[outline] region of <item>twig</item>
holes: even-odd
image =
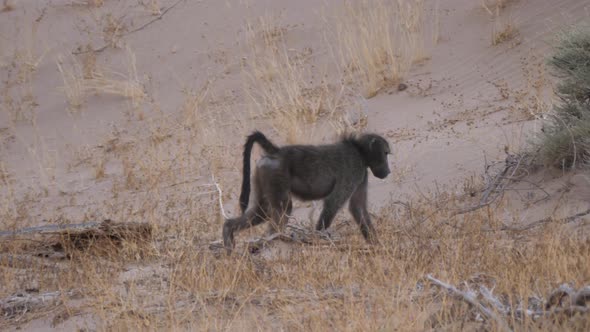
[[[218,198],[220,210],[222,215],[224,218],[225,219],[229,219],[228,215],[225,212],[223,206],[222,195],[222,191],[218,183],[216,182],[215,177],[216,176],[212,175],[212,180],[218,192],[219,196]]]
[[[549,193],[537,184],[527,180],[525,180],[515,177],[515,175],[520,169],[520,167],[526,155],[516,155],[508,154],[504,162],[505,166],[502,171],[493,176],[488,176],[488,173],[493,163],[486,165],[484,173],[485,172],[486,179],[489,179],[478,204],[466,208],[460,209],[452,213],[451,216],[459,215],[474,211],[490,205],[494,202],[507,190],[507,186],[512,182],[516,182],[520,181],[528,183],[543,191],[545,195],[544,199],[550,197]],[[491,198],[492,193],[496,193]]]
[[[143,29],[155,22],[162,19],[165,14],[176,6],[181,2],[185,0],[179,0],[164,10],[155,18],[150,21],[147,22],[141,26],[126,33],[125,35],[130,35],[128,34],[134,33]]]
[[[155,18],[145,23],[139,27],[129,31],[121,35],[121,37],[127,36],[131,34],[139,31],[144,29],[155,22],[162,19],[165,14],[175,7],[184,0],[179,0],[164,10]],[[76,51],[72,51],[72,54],[76,55],[88,53],[93,52],[98,53],[103,51],[112,44],[108,43],[97,49],[93,49],[89,48],[90,49]]]
[[[541,199],[536,201],[537,202],[544,200],[550,197],[550,194],[543,188],[538,184],[534,182],[528,180],[515,178],[509,177],[504,177],[502,178],[511,181],[517,181],[527,183],[531,185],[537,189],[542,191],[545,195],[545,197]],[[518,190],[516,189],[511,189],[514,190]]]
[[[426,277],[429,281],[438,286],[445,289],[457,298],[464,301],[472,306],[476,308],[485,316],[489,319],[493,319],[497,323],[499,328],[504,331],[512,331],[505,321],[489,309],[483,305],[477,300],[473,294],[461,291],[455,287],[449,284],[443,282],[433,277],[429,273]]]
[[[521,227],[512,227],[505,226],[499,229],[505,231],[526,231],[552,221],[555,220],[559,220],[552,217],[548,217],[529,223],[528,225]],[[565,223],[573,222],[578,218],[590,214],[590,209],[581,212],[567,217],[562,219]]]

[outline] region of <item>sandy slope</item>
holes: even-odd
[[[104,44],[102,29],[107,16],[120,17],[129,31],[155,19],[151,12],[136,1],[106,1],[101,8],[76,4],[81,1],[57,0],[53,1],[15,0],[13,10],[0,12],[0,70],[2,89],[21,102],[29,88],[34,99],[35,126],[24,120],[11,125],[8,111],[0,113],[0,161],[4,164],[13,184],[14,196],[7,195],[8,186],[0,187],[4,195],[19,202],[29,212],[18,221],[22,224],[37,224],[45,220],[63,219],[74,222],[90,217],[102,218],[117,215],[112,204],[114,183],[122,178],[121,166],[112,160],[107,163],[105,179],[95,180],[93,163],[72,167],[80,157],[80,150],[98,151],[116,130],[122,141],[134,139],[147,129],[166,124],[158,122],[162,114],[173,116],[180,113],[185,96],[183,89],[198,89],[212,78],[211,94],[218,105],[241,121],[234,128],[231,117],[221,126],[237,157],[243,136],[257,125],[248,117],[241,66],[246,48],[246,22],[266,14],[277,17],[285,33],[286,43],[295,50],[313,49],[312,65],[330,73],[330,49],[325,44],[323,19],[331,11],[316,1],[181,1],[161,19],[136,32],[124,36],[118,43],[122,48],[108,48],[96,55],[96,64],[127,73],[124,45],[136,54],[138,76],[149,94],[138,115],[123,97],[98,94],[88,96],[80,114],[68,114],[66,99],[58,87],[64,85],[55,64],[59,55],[68,60],[72,52],[87,45],[98,48]],[[539,114],[526,103],[530,95],[522,97],[527,85],[544,77],[537,64],[546,56],[555,33],[566,24],[588,19],[589,2],[581,0],[512,0],[499,18],[516,25],[517,36],[498,45],[492,45],[492,18],[476,0],[440,0],[438,42],[428,48],[429,59],[416,65],[405,82],[410,88],[401,92],[391,88],[366,101],[369,129],[385,135],[394,143],[393,176],[385,181],[371,180],[371,201],[374,208],[383,205],[389,197],[401,198],[447,185],[455,191],[468,177],[481,175],[486,160],[502,160],[506,151],[517,152],[540,125]],[[19,62],[13,54],[31,52],[39,62],[30,82],[18,82]],[[234,208],[240,167],[238,157],[226,171],[230,176],[224,183],[232,195],[227,207]],[[122,192],[135,207],[143,197],[136,191]],[[583,208],[586,202],[574,199],[568,211]],[[193,180],[201,174],[197,170],[182,176],[180,180]],[[162,185],[162,200],[177,189]],[[540,97],[550,100],[548,77]],[[553,188],[561,188],[563,180],[554,180]],[[176,1],[160,1],[163,9]],[[329,140],[333,135],[318,135],[317,139]],[[195,190],[181,193],[190,196]],[[4,91],[0,98],[7,102]]]
[[[390,193],[396,196],[415,192],[416,187],[432,189],[434,183],[455,185],[467,176],[482,173],[484,157],[491,161],[503,157],[505,147],[517,152],[526,141],[531,127],[538,128],[538,124],[516,96],[526,83],[541,75],[532,64],[527,78],[525,71],[528,62],[542,61],[557,30],[564,25],[587,18],[587,4],[583,1],[515,1],[503,10],[499,21],[517,26],[517,37],[495,46],[491,44],[493,24],[491,17],[477,2],[456,0],[440,2],[439,14],[438,43],[428,49],[430,59],[416,66],[406,82],[411,87],[404,92],[386,91],[367,101],[369,129],[388,135],[395,144],[394,166],[396,178],[373,184],[373,202],[379,202]],[[14,10],[3,12],[1,21],[4,82],[14,80],[18,70],[9,63],[15,50],[28,50],[40,62],[30,83],[11,83],[7,89],[17,97],[30,88],[35,100],[36,128],[23,121],[10,126],[7,111],[0,114],[2,137],[2,159],[15,180],[18,194],[38,190],[41,182],[48,188],[47,209],[59,203],[58,192],[78,192],[78,199],[89,194],[96,200],[108,199],[104,184],[95,184],[90,170],[82,168],[71,171],[67,166],[81,147],[92,149],[108,138],[113,129],[130,132],[144,124],[126,120],[129,104],[118,96],[92,95],[87,98],[81,114],[73,116],[66,112],[67,102],[58,87],[63,85],[55,64],[59,54],[67,60],[70,52],[89,44],[96,48],[104,45],[99,28],[106,16],[120,17],[130,31],[155,18],[148,10],[132,1],[108,1],[100,8],[74,4],[70,1],[20,1],[14,5]],[[148,120],[159,113],[172,114],[180,110],[184,98],[182,89],[198,89],[208,80],[215,79],[211,93],[234,114],[244,114],[246,109],[240,65],[245,49],[245,24],[259,16],[276,17],[286,32],[286,43],[294,49],[313,49],[315,67],[324,68],[330,61],[323,33],[322,18],[329,16],[329,11],[312,1],[295,3],[273,1],[249,3],[202,1],[181,1],[165,18],[122,38],[119,45],[127,45],[136,54],[138,74],[150,97],[141,111]],[[97,54],[97,64],[125,73],[125,50],[109,48]],[[231,135],[236,142],[256,125],[248,124]],[[162,3],[163,9],[174,2]],[[41,214],[34,219],[48,219]]]

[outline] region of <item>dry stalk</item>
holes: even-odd
[[[222,199],[223,196],[222,191],[220,186],[216,180],[214,175],[213,174],[211,175],[212,181],[212,182],[215,186],[219,195],[218,198],[219,208],[222,215],[224,219],[225,220],[229,219],[229,217],[226,213],[224,209],[224,207]]]

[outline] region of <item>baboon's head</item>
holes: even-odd
[[[363,134],[358,140],[360,146],[363,152],[363,155],[367,164],[374,176],[383,180],[390,172],[388,161],[388,156],[391,152],[388,142],[381,136],[374,134]]]

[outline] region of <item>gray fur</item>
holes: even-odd
[[[365,134],[358,136],[349,136],[336,143],[327,145],[289,145],[278,148],[264,137],[261,133],[256,132],[256,140],[262,147],[269,146],[274,149],[265,150],[266,153],[257,164],[254,176],[254,198],[252,202],[241,216],[226,220],[223,227],[224,246],[229,249],[233,248],[235,233],[270,220],[269,233],[282,231],[292,210],[292,196],[305,201],[323,199],[324,206],[316,226],[316,230],[324,230],[328,228],[339,210],[349,201],[349,210],[366,240],[372,244],[378,240],[367,210],[368,167],[378,178],[384,178],[390,173],[387,156],[391,151],[388,143],[383,137],[373,134]],[[249,185],[242,189],[242,196],[246,198],[249,194]],[[245,156],[249,159],[250,146]],[[244,177],[249,176],[244,169]]]

